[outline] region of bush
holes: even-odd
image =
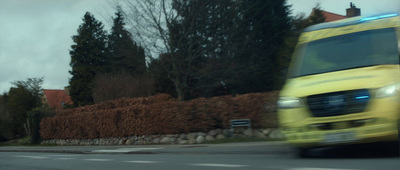
[[[40,123],[42,118],[51,117],[55,115],[55,113],[54,111],[50,109],[40,108],[35,108],[28,112],[28,124],[27,126],[29,131],[28,135],[29,133],[31,137],[31,144],[39,144],[41,140],[40,133]]]
[[[229,128],[231,119],[251,119],[253,128],[272,127],[276,126],[276,120],[270,120],[275,118],[274,109],[267,109],[275,107],[277,92],[271,92],[267,93],[256,93],[233,96],[221,96],[208,99],[204,98],[200,98],[184,102],[175,99],[165,94],[161,94],[145,98],[125,98],[88,106],[78,108],[59,111],[55,117],[43,119],[40,124],[40,134],[43,139],[85,139],[115,137],[123,137],[136,135],[175,134],[192,132],[205,131],[217,128]]]
[[[12,125],[12,120],[10,114],[6,111],[0,108],[0,142],[3,141],[7,141],[13,138],[13,135],[11,127]]]

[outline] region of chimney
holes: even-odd
[[[64,88],[65,95],[66,93],[69,97],[70,93],[70,86],[67,86],[65,87]]]
[[[348,18],[352,17],[359,16],[361,15],[361,11],[360,8],[356,8],[356,7],[351,1],[350,6],[350,8],[346,9],[346,17]]]

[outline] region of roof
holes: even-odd
[[[325,11],[322,10],[322,14],[323,14],[325,18],[325,22],[338,21],[336,20],[346,19],[346,16],[341,15]]]
[[[345,26],[354,25],[365,22],[372,22],[383,19],[387,19],[397,17],[398,19],[399,15],[400,14],[394,13],[390,14],[385,14],[367,17],[353,17],[345,19],[332,22],[324,23],[322,23],[310,26],[305,29],[304,32],[314,31],[323,29],[332,28],[344,27]],[[397,21],[395,22],[386,23],[386,24],[390,24],[397,23]]]
[[[64,104],[73,104],[72,100],[71,100],[70,96],[67,95],[64,90],[53,90],[45,89],[43,90],[45,99],[49,107],[57,110],[62,109],[64,108]]]
[[[333,13],[322,10],[320,10],[323,15],[325,18],[325,22],[330,22],[339,20],[348,18],[345,16]],[[313,16],[315,12],[315,10],[318,10],[314,8],[310,14],[309,16]]]

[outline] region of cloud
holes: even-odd
[[[11,86],[10,82],[29,78],[40,77],[45,77],[43,88],[50,89],[60,89],[68,85],[68,79],[71,75],[68,72],[70,69],[69,63],[70,59],[69,53],[70,47],[73,43],[71,37],[77,34],[77,28],[83,22],[82,19],[86,11],[90,12],[108,28],[110,27],[110,17],[114,14],[113,0],[6,0],[0,0],[0,93],[7,92]],[[308,15],[317,2],[321,2],[321,9],[340,14],[345,14],[345,8],[349,7],[350,2],[354,2],[357,7],[361,8],[362,14],[366,14],[380,12],[384,10],[399,10],[400,0],[311,0],[288,0],[289,5],[293,4],[293,14],[300,12],[304,12]]]
[[[77,34],[77,28],[83,22],[82,19],[86,11],[88,11],[95,15],[96,19],[101,20],[103,18],[97,18],[96,13],[99,13],[99,9],[112,8],[111,1],[85,0],[76,1],[64,0],[59,0],[55,1],[51,0],[15,0],[11,1],[7,0],[0,0],[0,93],[7,92],[11,86],[10,82],[36,77],[45,77],[43,88],[50,89],[60,89],[68,85],[68,79],[71,75],[67,72],[71,69],[69,65],[70,59],[69,53],[70,47],[73,43],[71,37]],[[103,17],[109,15],[102,13]]]

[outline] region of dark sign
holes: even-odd
[[[236,120],[231,120],[231,128],[233,127],[242,126],[246,126],[251,127],[251,120],[249,119],[238,119]]]

